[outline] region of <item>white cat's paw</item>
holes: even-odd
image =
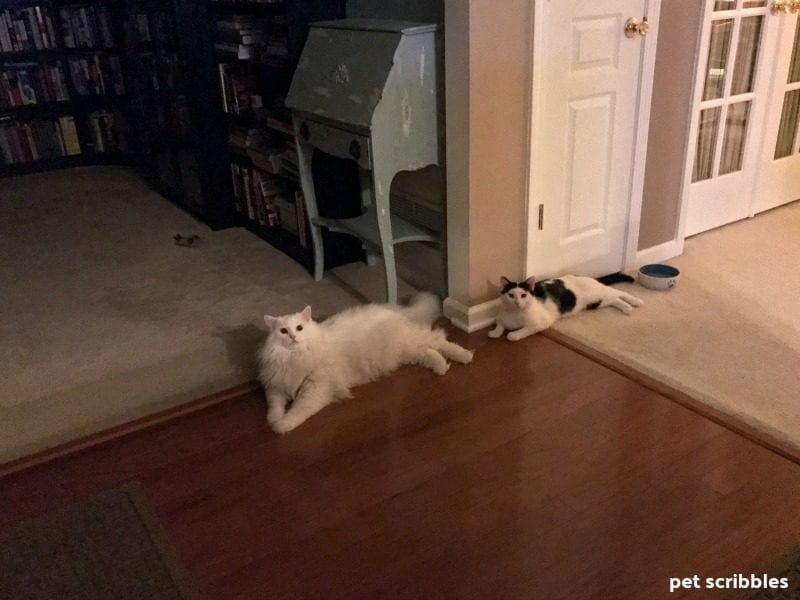
[[[450,364],[446,362],[443,363],[438,365],[433,369],[436,374],[441,375],[445,375],[449,369],[450,368]]]
[[[518,341],[529,335],[521,330],[517,330],[511,332],[506,336],[509,341]]]
[[[463,355],[459,357],[459,361],[463,364],[467,364],[471,363],[474,357],[474,351],[472,351],[464,349]]]
[[[275,409],[269,408],[267,415],[267,423],[271,426],[283,418],[285,414],[285,411],[279,409]]]
[[[300,423],[294,419],[285,417],[271,424],[273,430],[277,433],[284,434],[289,432],[296,428]]]
[[[488,336],[491,338],[496,339],[502,336],[504,330],[500,328],[496,328],[494,329],[493,329],[488,332]]]

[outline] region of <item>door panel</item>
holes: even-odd
[[[643,51],[643,37],[626,38],[623,27],[629,17],[643,18],[647,0],[539,0],[536,4],[536,37],[534,64],[534,93],[529,238],[527,262],[529,272],[539,277],[571,272],[597,274],[614,271],[623,267],[629,213]],[[542,209],[540,230],[538,217],[540,204]]]
[[[758,175],[758,188],[755,200],[754,212],[761,212],[800,198],[800,136],[797,131],[800,126],[800,26],[797,15],[784,15],[779,16],[778,42],[774,62],[774,78],[772,84],[772,96],[768,111],[763,156]]]

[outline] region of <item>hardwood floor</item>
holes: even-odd
[[[472,366],[454,365],[444,378],[411,366],[393,377],[358,389],[354,399],[329,408],[283,438],[265,429],[263,399],[256,393],[0,480],[0,530],[18,520],[130,480],[139,480],[186,565],[207,598],[598,598],[676,598],[668,593],[668,577],[762,572],[778,555],[800,544],[800,467],[540,335],[515,344],[454,334],[478,351]],[[692,591],[686,597],[718,597],[711,593]]]

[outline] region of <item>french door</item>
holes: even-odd
[[[800,2],[786,2],[787,11],[780,8],[777,12],[780,17],[778,27],[772,92],[767,111],[768,117],[765,129],[765,141],[753,210],[757,213],[800,198],[800,111],[800,20],[798,16]]]
[[[800,111],[800,59],[792,59],[797,51],[797,13],[800,9],[800,0],[707,0],[699,57],[689,155],[691,170],[685,235],[691,235],[741,219],[800,197],[798,115]]]

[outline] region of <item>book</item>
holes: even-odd
[[[58,122],[61,130],[61,134],[64,144],[65,155],[76,155],[81,153],[81,149],[73,116],[67,115],[59,118]]]

